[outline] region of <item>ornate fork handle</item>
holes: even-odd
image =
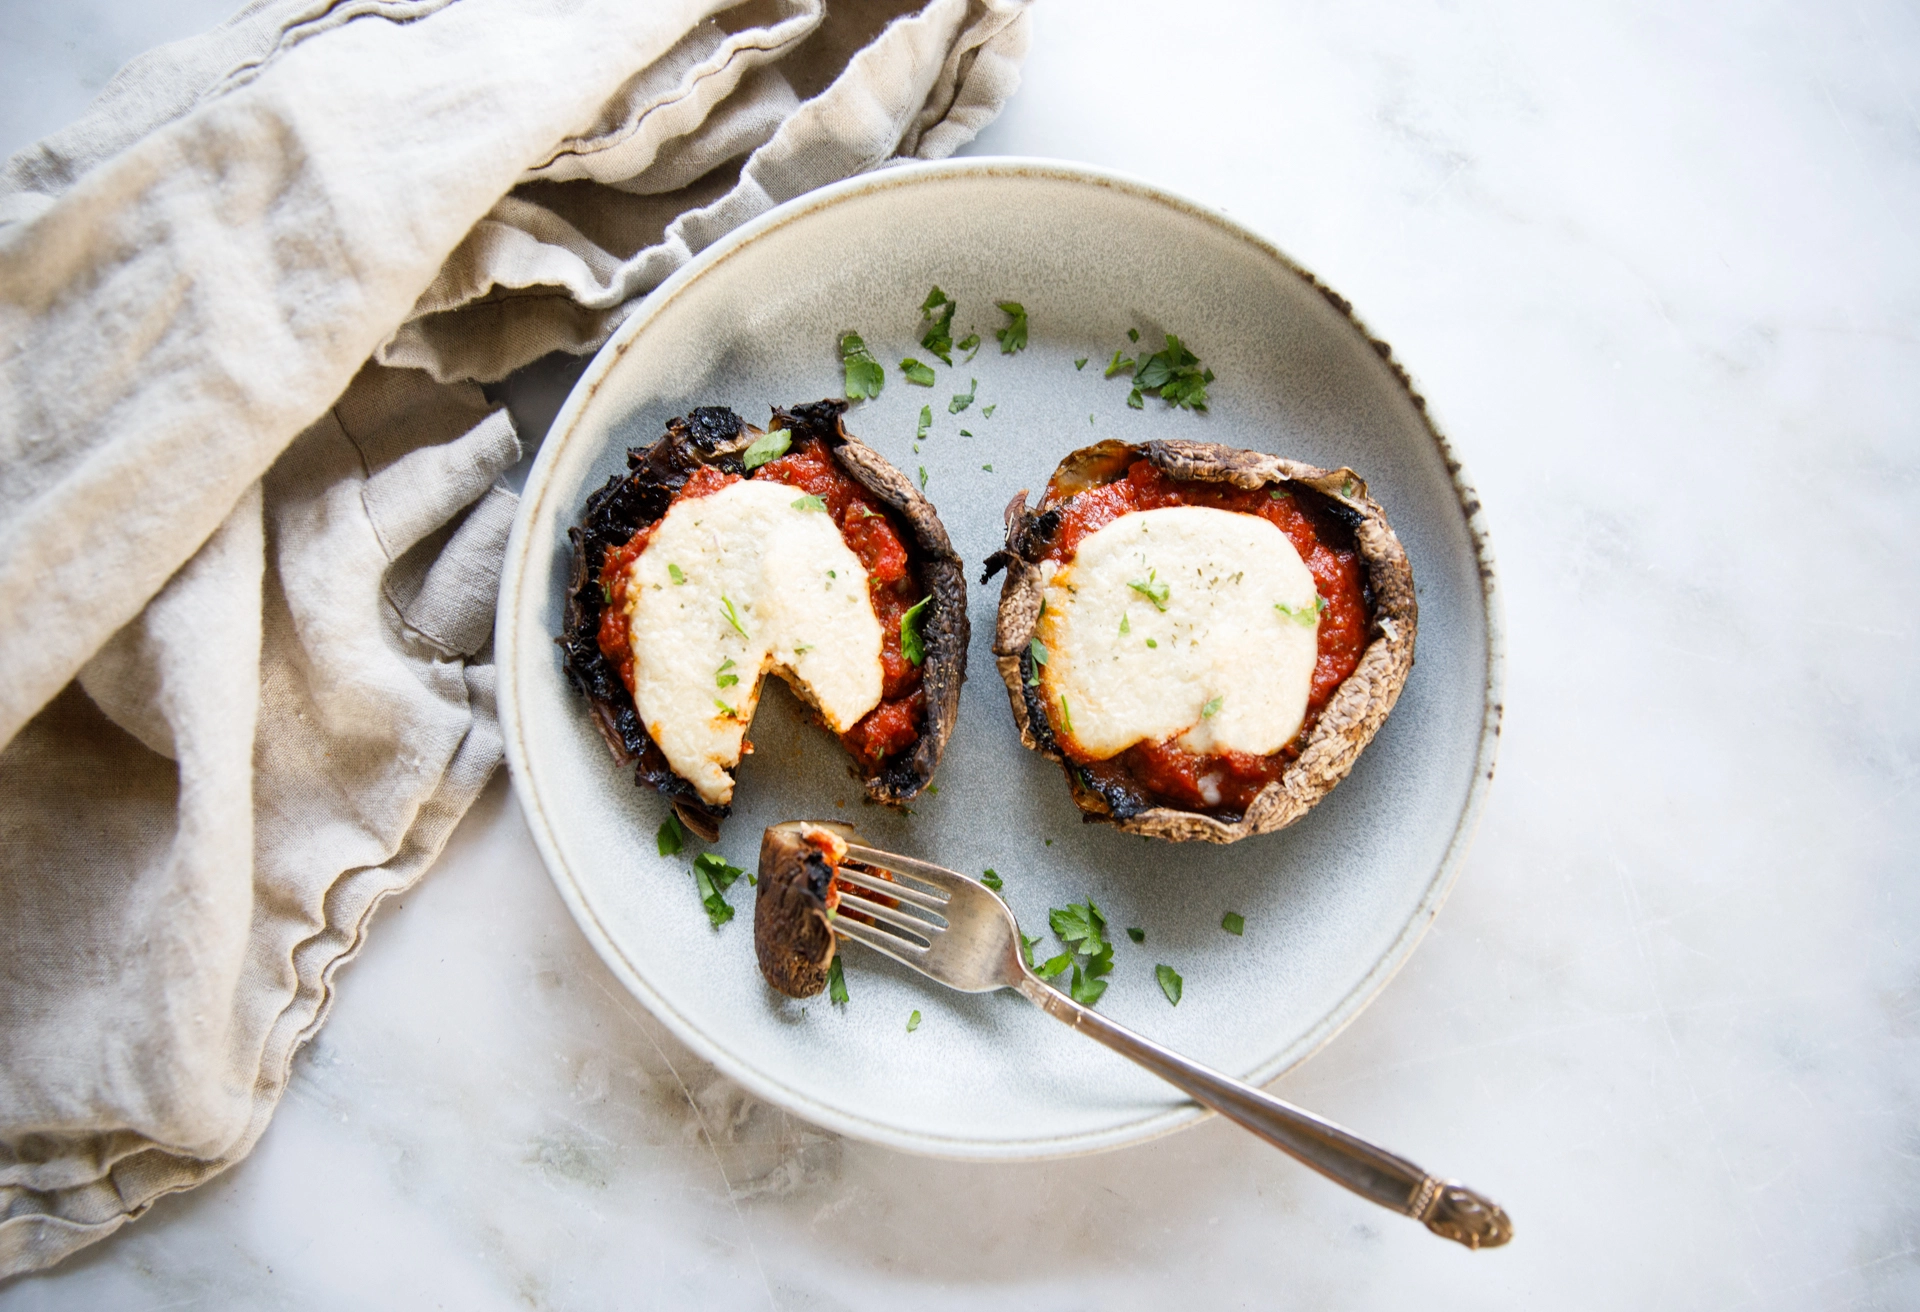
[[[1503,1245],[1513,1236],[1510,1219],[1496,1203],[1454,1181],[1438,1179],[1405,1159],[1369,1143],[1341,1127],[1238,1080],[1191,1061],[1078,1004],[1025,971],[1018,989],[1044,1011],[1153,1071],[1203,1105],[1232,1120],[1308,1166],[1372,1202],[1419,1220],[1436,1234],[1475,1249]]]

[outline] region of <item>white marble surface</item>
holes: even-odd
[[[504,779],[496,781],[431,876],[382,917],[254,1157],[49,1274],[0,1286],[0,1308],[1141,1307],[1905,1308],[1920,1305],[1920,668],[1920,431],[1920,15],[1909,5],[1244,4],[1044,0],[1025,89],[976,151],[1061,156],[1129,170],[1231,210],[1342,291],[1407,363],[1476,477],[1489,508],[1511,627],[1507,740],[1482,834],[1452,900],[1404,973],[1348,1032],[1277,1088],[1503,1200],[1518,1224],[1510,1249],[1471,1255],[1356,1201],[1222,1123],[1104,1157],[1008,1168],[925,1162],[822,1135],[744,1097],[681,1050],[620,991],[577,933],[540,869]],[[104,0],[55,8],[0,1],[0,145],[16,146],[74,113],[117,61],[212,11]]]

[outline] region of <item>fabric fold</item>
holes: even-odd
[[[219,30],[142,55],[118,75],[82,121],[13,158],[0,173],[0,615],[0,1032],[0,1277],[47,1266],[243,1158],[269,1123],[300,1046],[325,1020],[337,971],[359,949],[378,904],[422,875],[500,760],[490,639],[502,552],[518,501],[503,479],[524,453],[513,423],[477,386],[552,352],[592,350],[652,288],[727,231],[806,190],[904,156],[940,157],[968,141],[1014,90],[1027,33],[1024,0],[648,0],[255,0]]]

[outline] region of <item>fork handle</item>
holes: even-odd
[[[1370,1201],[1423,1222],[1434,1233],[1474,1249],[1499,1246],[1511,1239],[1512,1223],[1499,1205],[1454,1181],[1434,1177],[1415,1164],[1362,1139],[1342,1127],[1266,1093],[1253,1086],[1192,1061],[1075,1002],[1025,970],[1018,990],[1049,1014],[1156,1073],[1206,1107],[1230,1119],[1306,1165]]]

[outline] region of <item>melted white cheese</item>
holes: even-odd
[[[1289,539],[1274,524],[1253,515],[1202,507],[1174,507],[1128,513],[1083,539],[1069,565],[1053,569],[1043,580],[1044,609],[1037,631],[1049,658],[1041,668],[1041,685],[1056,734],[1091,759],[1107,759],[1134,745],[1179,736],[1180,745],[1200,755],[1233,750],[1264,756],[1277,751],[1296,735],[1304,718],[1317,652],[1318,607],[1315,581]]]
[[[883,684],[881,627],[871,604],[867,574],[828,514],[796,505],[805,495],[800,489],[770,480],[748,480],[672,505],[629,570],[628,597],[631,641],[635,664],[635,700],[642,722],[671,765],[711,805],[730,802],[744,737],[766,672],[778,674],[817,710],[833,732],[842,734],[880,702]]]

